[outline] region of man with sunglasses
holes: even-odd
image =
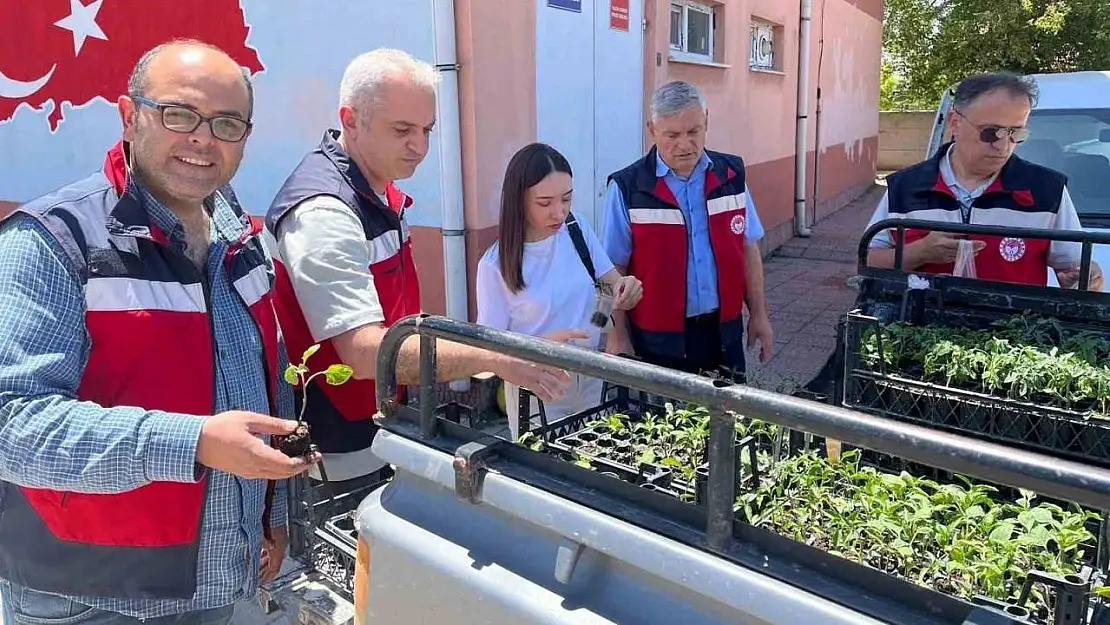
[[[0,583],[6,622],[137,623],[147,621],[218,625],[230,622],[235,602],[253,597],[260,582],[276,577],[285,549],[284,480],[307,469],[314,458],[290,458],[267,444],[267,437],[293,432],[292,410],[292,389],[281,381],[284,356],[272,301],[272,266],[260,236],[228,185],[242,158],[253,106],[250,78],[225,52],[191,40],[162,45],[141,57],[131,76],[128,95],[118,99],[124,137],[107,154],[102,171],[21,206],[0,224]]]
[[[1034,81],[1009,73],[989,73],[966,78],[957,87],[949,120],[953,141],[941,146],[931,159],[891,174],[887,179],[888,188],[871,220],[871,224],[891,217],[968,224],[984,224],[1022,228],[1082,230],[1064,175],[1015,156],[1015,147],[1029,136],[1027,122],[1038,93]],[[1047,267],[1053,269],[1061,286],[1068,288],[1078,285],[1081,246],[1077,243],[1028,239],[1015,236],[966,236],[916,229],[905,230],[903,268],[928,273],[952,273],[961,238],[971,239],[977,279],[1043,285],[1048,283]],[[893,267],[896,231],[882,231],[871,240],[868,264],[877,267]],[[1092,261],[1089,289],[1103,290],[1102,270]]]

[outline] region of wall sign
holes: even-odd
[[[630,17],[629,0],[610,0],[610,28],[616,30],[629,31]]]
[[[547,0],[548,7],[551,7],[580,13],[582,8],[582,0]]]

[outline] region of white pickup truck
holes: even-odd
[[[970,625],[1050,623],[1099,624],[1092,596],[1103,575],[1086,567],[1074,575],[1038,577],[1053,587],[1058,619],[1043,622],[1022,605],[953,596],[743,522],[736,514],[743,495],[736,471],[750,462],[738,453],[736,414],[800,432],[807,432],[1098,509],[1110,509],[1110,470],[1095,467],[799,399],[439,317],[404,318],[388,332],[379,355],[378,381],[382,396],[393,397],[395,363],[400,342],[414,334],[421,335],[429,390],[434,368],[427,349],[438,338],[489,348],[599,377],[628,389],[637,389],[708,408],[705,474],[699,472],[696,498],[682,501],[648,478],[579,462],[481,433],[434,409],[427,389],[424,411],[390,401],[381,402],[374,452],[397,470],[389,484],[355,495],[362,502],[321,527],[308,528],[321,543],[345,545],[346,563],[341,584],[317,562],[271,586],[265,598],[296,612],[301,623],[418,624],[584,623],[793,625],[799,623],[870,625]]]

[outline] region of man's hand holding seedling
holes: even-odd
[[[282,436],[294,433],[298,422],[245,411],[227,411],[206,419],[197,445],[196,456],[197,462],[208,467],[249,479],[283,479],[297,475],[319,460],[319,454],[296,457],[291,457],[272,447],[258,437],[265,434]]]

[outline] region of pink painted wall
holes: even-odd
[[[535,78],[535,46],[536,2],[532,0],[456,0],[457,43],[460,68],[460,108],[468,279],[471,295],[470,315],[472,320],[476,313],[473,296],[473,288],[478,258],[496,238],[501,184],[506,166],[513,153],[536,137]]]
[[[778,238],[788,237],[793,217],[793,191],[800,8],[797,3],[777,0],[702,0],[717,7],[718,17],[717,45],[724,45],[716,60],[720,65],[709,66],[669,60],[669,0],[646,0],[648,25],[645,43],[645,75],[648,81],[644,112],[649,115],[650,90],[674,79],[687,80],[697,85],[706,97],[710,111],[708,147],[741,155],[751,168],[750,184],[767,231],[780,227]],[[877,148],[879,77],[882,24],[882,0],[815,0],[811,25],[807,195],[813,212],[814,151],[817,144],[816,112],[818,82],[823,90],[818,203],[842,205],[851,199],[852,192],[873,181]],[[761,71],[749,69],[750,21],[754,17],[783,27],[776,35],[776,54],[781,59],[780,72]]]

